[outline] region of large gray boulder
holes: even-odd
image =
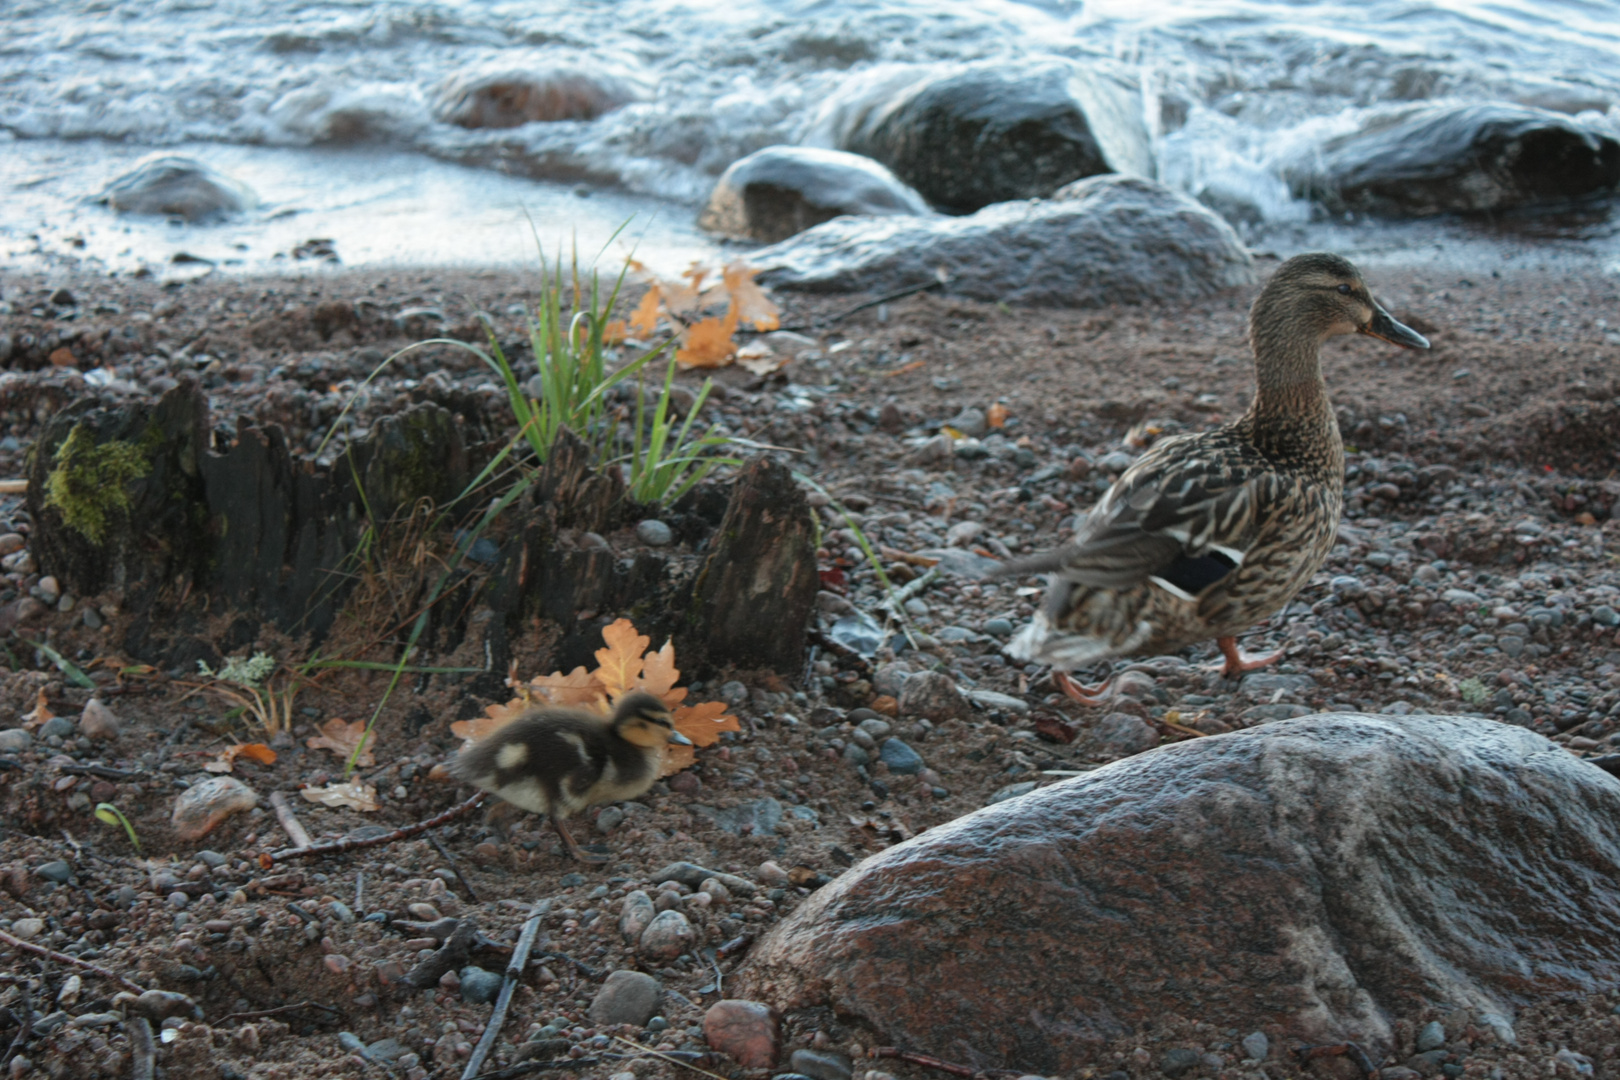
[[[1556,205],[1620,190],[1620,140],[1571,116],[1511,103],[1430,106],[1380,117],[1357,132],[1340,137],[1284,171],[1295,195],[1311,198],[1334,211],[1353,210],[1387,216],[1421,216],[1452,212],[1492,212],[1542,205]]]
[[[1060,190],[1052,200],[999,203],[966,217],[839,218],[750,255],[750,263],[763,269],[760,280],[777,287],[822,292],[869,291],[892,292],[944,279],[944,292],[976,299],[1021,304],[1084,307],[1198,297],[1254,281],[1253,259],[1223,219],[1194,201],[1153,182],[1121,176],[1099,176]]]
[[[248,186],[196,160],[176,155],[156,155],[142,160],[131,170],[109,183],[96,198],[121,213],[178,217],[191,222],[222,218],[245,210],[257,204],[256,195]]]
[[[822,109],[825,119],[819,134],[834,146],[878,160],[940,210],[965,214],[997,202],[1046,196],[1075,179],[1108,172],[1153,174],[1153,158],[1138,91],[1098,63],[1085,67],[1056,62],[1024,66],[995,62],[917,68],[910,79],[905,72],[858,81]]]
[[[929,215],[931,211],[924,199],[879,163],[863,156],[822,148],[786,145],[766,147],[733,163],[720,178],[697,222],[702,228],[736,238],[773,243],[832,219],[843,215]]]
[[[1308,717],[1167,746],[957,819],[866,860],[817,893],[755,948],[736,992],[787,1010],[824,1005],[873,1025],[883,1040],[957,1061],[1051,1075],[1078,1072],[1111,1039],[1136,1037],[1144,1022],[1177,1015],[1247,1032],[1277,1024],[1288,1039],[1316,1043],[1356,1040],[1377,1060],[1393,1046],[1392,1022],[1432,1005],[1466,1009],[1471,1019],[1510,1038],[1515,1007],[1620,983],[1620,781],[1530,731],[1478,718],[1337,714]]]

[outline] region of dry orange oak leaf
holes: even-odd
[[[629,619],[620,619],[602,629],[605,647],[595,653],[599,666],[588,674],[582,666],[567,675],[538,676],[525,683],[514,683],[520,695],[505,703],[488,706],[484,716],[450,724],[450,731],[467,745],[482,739],[534,706],[576,706],[604,716],[610,714],[613,703],[630,691],[651,693],[671,709],[675,727],[698,747],[714,745],[722,731],[740,731],[738,719],[726,713],[726,704],[717,702],[683,705],[689,689],[677,686],[680,675],[671,641],[656,651],[649,650],[650,638],[639,633]],[[690,766],[694,762],[693,747],[667,746],[661,774],[666,776]]]
[[[365,747],[354,761],[358,767],[369,767],[376,762],[372,751],[376,740],[366,738],[366,722],[358,720],[347,724],[339,718],[332,718],[320,727],[322,735],[306,738],[306,745],[310,748],[328,748],[347,760],[361,743],[365,742]]]
[[[243,757],[268,765],[274,763],[277,758],[275,751],[263,743],[244,743],[230,746],[221,751],[215,760],[204,765],[203,770],[218,773],[232,773],[236,758]]]

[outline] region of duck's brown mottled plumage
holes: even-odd
[[[547,816],[572,855],[582,861],[604,861],[580,851],[562,820],[591,805],[636,798],[648,790],[657,778],[666,742],[689,743],[674,730],[670,712],[660,699],[639,691],[622,696],[610,718],[575,708],[532,708],[461,752],[449,766],[452,776],[497,795],[517,807]]]
[[[1326,337],[1356,331],[1406,347],[1427,348],[1427,340],[1393,319],[1373,300],[1354,265],[1336,255],[1298,256],[1281,266],[1252,306],[1249,330],[1256,356],[1257,393],[1246,415],[1223,427],[1160,441],[1123,474],[1081,524],[1074,541],[1057,550],[1009,564],[997,576],[1043,572],[1052,576],[1042,609],[1008,647],[1014,658],[1050,662],[1058,670],[1072,670],[1112,656],[1167,653],[1209,638],[1228,639],[1281,609],[1321,565],[1335,541],[1342,505],[1344,449],[1321,374],[1319,350]]]

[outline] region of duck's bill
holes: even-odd
[[[671,744],[675,745],[690,746],[694,745],[691,739],[677,731],[671,734],[668,741]]]
[[[1375,306],[1372,321],[1360,329],[1360,333],[1375,337],[1401,347],[1412,349],[1430,349],[1430,342],[1425,337],[1409,327],[1396,320],[1380,307]]]

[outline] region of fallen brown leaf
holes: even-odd
[[[369,767],[375,764],[373,750],[376,739],[367,737],[366,722],[358,720],[347,724],[340,718],[332,718],[320,727],[321,735],[306,738],[306,746],[316,749],[323,748],[329,749],[347,760],[361,744],[366,744],[355,761],[359,767]]]
[[[376,789],[357,780],[346,783],[332,782],[321,788],[302,788],[299,794],[308,801],[329,807],[349,808],[364,812],[371,812],[380,809],[380,804],[376,801]]]

